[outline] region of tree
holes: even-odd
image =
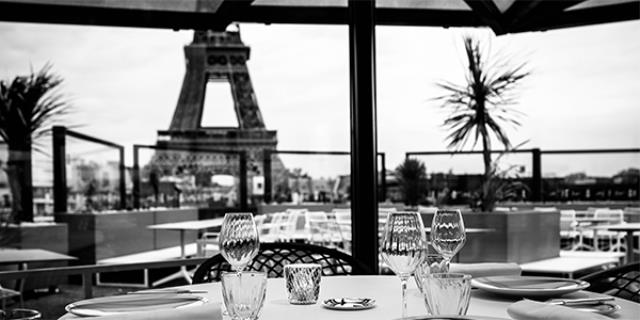
[[[425,165],[421,161],[414,159],[407,159],[396,168],[396,175],[401,191],[404,196],[405,205],[416,206],[425,195],[427,188],[427,177]]]
[[[516,102],[518,89],[524,79],[530,75],[526,62],[513,64],[505,56],[489,59],[489,53],[482,49],[479,41],[470,36],[463,37],[468,66],[465,76],[466,80],[465,84],[457,84],[447,81],[438,82],[437,85],[447,93],[435,99],[441,103],[441,107],[452,110],[442,125],[451,133],[446,137],[449,142],[448,148],[462,149],[471,138],[473,140],[472,149],[476,146],[477,142],[481,139],[484,168],[483,187],[480,198],[489,200],[495,197],[491,194],[490,185],[493,171],[491,153],[491,133],[504,145],[506,151],[511,148],[511,143],[503,126],[509,124],[516,126],[522,125],[516,118],[521,113],[509,107]],[[487,205],[481,205],[482,209],[486,211],[494,210],[492,201],[487,201]]]
[[[9,150],[9,155],[6,169],[12,196],[12,222],[33,221],[33,198],[31,156],[32,149],[38,150],[38,146],[34,142],[48,134],[50,127],[56,118],[67,113],[69,107],[57,90],[62,82],[62,78],[51,72],[51,64],[46,64],[40,71],[24,76],[17,76],[11,81],[0,80],[0,135],[7,145]]]

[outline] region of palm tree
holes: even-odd
[[[24,76],[17,76],[11,81],[0,80],[0,135],[7,145],[9,150],[9,155],[6,167],[12,198],[12,211],[11,222],[33,221],[33,198],[31,156],[32,149],[39,150],[36,141],[49,133],[49,129],[55,118],[67,113],[68,105],[57,91],[62,82],[62,78],[51,72],[51,64],[46,64],[40,71]]]
[[[462,149],[471,138],[473,140],[472,149],[481,139],[484,168],[482,199],[492,198],[488,185],[493,173],[491,154],[491,133],[508,151],[512,146],[503,126],[505,124],[520,126],[517,116],[522,113],[508,107],[516,102],[517,90],[525,78],[530,75],[526,62],[514,64],[503,57],[489,60],[487,52],[481,50],[480,42],[469,35],[463,38],[468,67],[465,77],[467,82],[461,85],[446,81],[437,82],[438,86],[448,93],[435,99],[441,102],[442,107],[452,110],[443,125],[451,133],[446,137],[449,142],[448,148]],[[483,210],[489,211],[493,209],[493,205],[489,203],[488,207],[483,206]]]

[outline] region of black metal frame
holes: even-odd
[[[224,150],[195,146],[173,146],[147,145],[133,144],[133,150],[134,160],[132,176],[133,184],[133,208],[140,209],[140,178],[139,155],[139,149],[148,149],[168,151],[204,152],[228,154],[238,155],[239,159],[239,176],[240,183],[239,194],[240,210],[248,210],[247,195],[247,155],[246,151],[240,151]]]
[[[272,160],[271,158],[273,154],[305,155],[351,155],[351,152],[341,151],[321,151],[299,150],[277,150],[263,149],[263,167],[265,179],[265,190],[264,199],[265,203],[270,203],[272,200],[272,175],[271,164]],[[380,183],[380,190],[379,195],[383,201],[386,200],[386,156],[384,152],[378,152],[377,155],[380,159],[381,166],[379,179]]]
[[[507,151],[507,153],[531,153],[532,157],[532,181],[531,185],[532,197],[531,201],[543,201],[542,166],[541,156],[544,154],[594,154],[617,153],[640,153],[640,148],[605,149],[585,149],[563,150],[542,150],[538,148],[534,148],[532,149],[522,149]],[[412,156],[428,155],[445,155],[468,154],[482,154],[482,151],[414,151],[414,152],[405,152],[405,158],[408,158]],[[506,151],[496,150],[492,150],[491,153],[503,153]]]
[[[126,208],[126,196],[124,150],[124,146],[117,144],[113,142],[101,139],[71,130],[63,126],[55,126],[52,128],[53,166],[53,173],[54,215],[58,213],[65,213],[67,210],[67,198],[68,194],[67,190],[66,169],[66,138],[67,136],[117,149],[119,153],[119,182],[120,204],[120,209]]]

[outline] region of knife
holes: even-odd
[[[559,299],[547,301],[546,303],[548,304],[557,305],[568,305],[566,306],[573,305],[594,304],[598,304],[614,300],[614,297],[594,297],[590,298],[568,299],[563,299],[559,300]]]
[[[147,291],[142,291],[128,292],[128,294],[168,294],[166,293],[173,294],[177,294],[198,293],[207,293],[207,291],[205,290],[145,290]]]

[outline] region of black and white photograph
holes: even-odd
[[[640,0],[0,0],[0,319],[106,320],[457,319],[494,320],[637,319],[640,314]]]

